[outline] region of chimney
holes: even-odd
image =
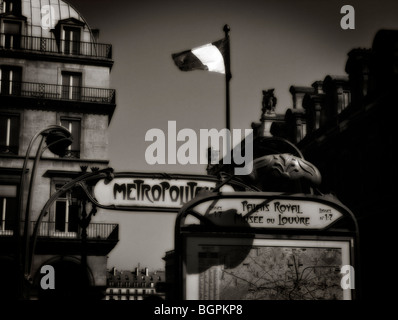
[[[316,81],[312,84],[312,88],[313,87],[315,91],[314,93],[317,94],[321,94],[323,93],[323,89],[322,84],[323,86],[323,81]]]
[[[348,59],[346,65],[345,70],[349,76],[349,80],[352,93],[352,102],[355,107],[360,107],[368,93],[369,85],[369,72],[371,56],[371,49],[358,49],[360,48],[351,50],[348,54]]]
[[[314,88],[312,87],[305,87],[295,86],[291,86],[289,90],[292,95],[293,103],[293,109],[301,109],[303,108],[302,104],[303,100],[305,94],[310,94],[314,93]]]

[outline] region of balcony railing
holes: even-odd
[[[0,49],[28,51],[31,52],[40,53],[59,54],[69,56],[81,56],[99,58],[112,59],[112,45],[106,44],[88,42],[64,40],[59,40],[51,38],[36,37],[30,36],[17,35],[0,33]]]
[[[39,227],[37,236],[40,237],[58,238],[67,239],[81,239],[81,231],[80,227],[75,227],[71,228],[67,222],[60,231],[56,226],[56,222],[52,222],[42,221]],[[100,223],[90,223],[87,228],[87,239],[98,240],[118,240],[118,224]],[[36,222],[32,222],[32,231],[33,229]],[[69,229],[73,229],[72,231]]]
[[[10,81],[0,80],[0,96],[12,96],[61,100],[68,100],[84,102],[107,103],[105,104],[115,103],[115,89],[92,88],[88,87],[68,86],[39,83]]]
[[[59,230],[59,224],[56,228],[56,222],[43,221],[40,225],[38,231],[37,236],[40,237],[54,238],[69,239],[81,239],[81,228],[75,225],[73,226],[67,223],[63,225],[62,230]],[[96,240],[118,240],[119,235],[118,234],[119,229],[118,224],[100,223],[90,223],[87,228],[87,239]],[[12,222],[0,220],[0,236],[13,236],[14,232]],[[33,230],[36,222],[32,221],[31,231]],[[23,221],[21,224],[21,231],[22,231],[24,223]],[[69,230],[73,228],[73,231]]]

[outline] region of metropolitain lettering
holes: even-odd
[[[113,187],[113,196],[114,200],[120,199],[128,201],[139,201],[144,202],[149,201],[150,203],[163,202],[170,200],[173,202],[178,203],[182,205],[194,198],[201,190],[209,190],[209,187],[198,187],[196,182],[189,182],[184,186],[171,185],[169,182],[162,182],[154,185],[146,184],[144,180],[137,179],[132,181],[132,183],[123,183],[121,184],[115,183]]]

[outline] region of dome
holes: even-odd
[[[81,37],[80,41],[89,42],[95,42],[93,35],[87,23],[81,14],[71,5],[65,1],[57,0],[19,0],[21,4],[14,4],[20,6],[20,15],[24,18],[25,22],[22,31],[24,35],[35,37],[52,38],[54,37],[54,31],[60,24],[73,25],[82,28]],[[14,0],[13,3],[18,2]]]

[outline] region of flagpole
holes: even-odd
[[[229,87],[230,81],[232,77],[230,69],[230,51],[229,36],[230,28],[227,24],[222,28],[225,33],[226,46],[225,51],[226,51],[225,58],[225,68],[226,90],[226,127],[229,131],[230,129],[230,89]]]

